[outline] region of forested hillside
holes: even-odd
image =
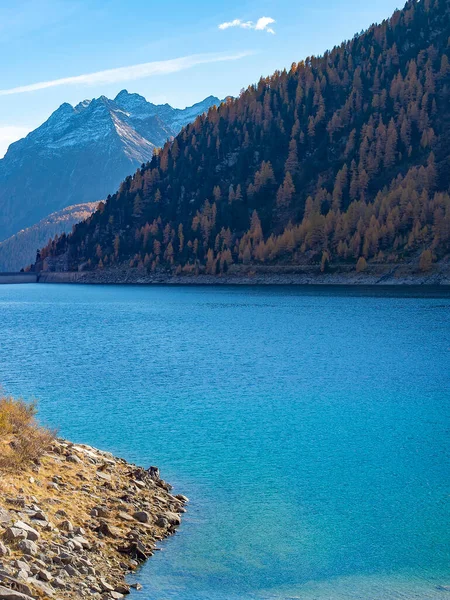
[[[422,271],[450,252],[450,116],[449,109],[450,77],[450,5],[448,0],[413,0],[389,19],[319,57],[310,57],[266,78],[187,125],[172,143],[168,143],[93,214],[69,236],[63,235],[44,248],[34,268],[53,270],[104,269],[117,264],[150,272],[163,270],[179,273],[223,273],[239,265],[290,265],[315,264],[323,270],[336,263],[351,263],[361,272],[368,262],[395,263],[414,260]]]
[[[8,272],[19,271],[23,266],[32,262],[35,258],[37,249],[41,247],[57,235],[71,232],[73,226],[89,217],[93,213],[99,202],[93,202],[71,206],[50,215],[31,227],[21,231],[0,243],[0,272]]]

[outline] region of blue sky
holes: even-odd
[[[312,54],[319,54],[389,15],[403,3],[396,0],[377,0],[371,3],[359,0],[229,0],[222,2],[199,0],[156,1],[152,0],[5,0],[0,3],[0,49],[2,60],[0,87],[0,157],[6,152],[7,145],[41,124],[63,102],[75,104],[84,99],[103,95],[113,97],[123,88],[142,94],[150,101],[184,108],[211,94],[220,97],[239,94],[240,89],[277,69],[281,69]]]

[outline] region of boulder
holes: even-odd
[[[72,524],[69,520],[66,519],[60,523],[59,528],[67,532],[73,532],[74,528]]]
[[[147,471],[147,472],[151,479],[152,479],[155,481],[159,481],[160,479],[160,472],[158,467],[154,466],[150,466]]]
[[[47,571],[43,569],[42,569],[37,573],[37,577],[41,580],[45,582],[50,582],[52,581],[52,577],[50,573]]]
[[[48,522],[48,519],[44,512],[40,510],[37,510],[35,514],[31,516],[31,519]]]
[[[77,455],[73,454],[69,454],[66,458],[66,461],[69,462],[76,464],[78,464],[82,463],[82,461]]]
[[[21,551],[26,555],[30,556],[34,556],[38,553],[38,548],[35,542],[32,541],[27,539],[24,539],[19,542],[18,546]]]
[[[31,596],[32,592],[30,588],[27,584],[20,580],[11,576],[0,576],[0,582],[12,590]]]
[[[171,512],[167,512],[162,515],[158,515],[158,516],[162,516],[166,518],[170,525],[175,526],[179,526],[181,523],[181,518],[178,513]]]
[[[140,583],[136,582],[130,585],[130,587],[137,590],[138,591],[142,590],[142,585]]]
[[[151,518],[149,513],[145,511],[138,511],[133,513],[133,518],[141,523],[149,523]]]
[[[109,584],[105,579],[101,578],[100,577],[99,582],[103,591],[106,592],[114,592],[114,587]]]
[[[188,503],[189,502],[189,498],[181,494],[178,494],[174,497],[184,503]]]
[[[81,545],[83,549],[90,549],[91,545],[89,541],[85,538],[81,536],[76,536],[71,540]]]
[[[4,526],[5,526],[9,525],[12,521],[12,517],[10,513],[6,510],[0,507],[0,524]]]
[[[91,516],[93,516],[103,518],[108,518],[112,515],[110,511],[107,507],[103,505],[99,505],[94,507],[91,512]],[[93,514],[94,512],[95,510],[95,514]]]
[[[102,521],[99,526],[96,530],[97,531],[103,535],[106,536],[110,537],[115,538],[121,537],[122,533],[120,529],[107,523],[106,521]]]
[[[127,513],[121,511],[118,513],[118,517],[123,520],[125,521],[132,522],[135,520],[132,516]]]
[[[4,534],[3,538],[4,536],[5,541],[10,542],[15,542],[20,540],[27,539],[27,534],[23,529],[14,527],[10,527],[5,530]]]
[[[33,600],[33,597],[27,594],[24,594],[20,592],[12,590],[0,585],[0,600]]]
[[[66,584],[59,576],[52,581],[52,585],[55,589],[59,589],[62,590],[66,589]]]
[[[14,523],[14,528],[20,529],[24,531],[26,534],[26,538],[29,540],[33,541],[37,541],[40,537],[40,535],[38,531],[27,524],[21,521],[16,521],[18,522]]]
[[[167,519],[163,515],[159,515],[156,520],[155,523],[158,527],[166,529],[169,525],[169,523]]]

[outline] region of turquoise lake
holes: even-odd
[[[230,287],[145,287],[42,285],[0,285],[0,383],[7,393],[39,399],[40,417],[70,439],[100,447],[142,465],[159,465],[163,477],[191,500],[181,528],[137,574],[145,589],[132,596],[144,600],[325,600],[446,599],[449,593],[438,588],[450,585],[450,291],[417,289]]]

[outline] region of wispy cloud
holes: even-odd
[[[256,22],[250,21],[243,21],[240,19],[234,19],[233,21],[221,23],[218,27],[222,30],[225,30],[231,28],[236,27],[244,29],[249,29],[257,31],[265,31],[272,34],[276,34],[273,28],[268,26],[276,22],[273,18],[269,17],[260,17]]]
[[[29,131],[29,129],[25,127],[8,125],[4,126],[0,125],[0,158],[2,158],[6,152],[10,144],[24,137]]]
[[[176,58],[163,61],[156,61],[130,66],[106,70],[88,74],[40,82],[8,89],[0,90],[0,96],[4,96],[35,91],[60,86],[106,84],[117,83],[131,81],[159,75],[174,73],[194,67],[198,65],[227,61],[236,60],[249,56],[252,52],[242,52],[233,54],[217,53],[199,54]]]

